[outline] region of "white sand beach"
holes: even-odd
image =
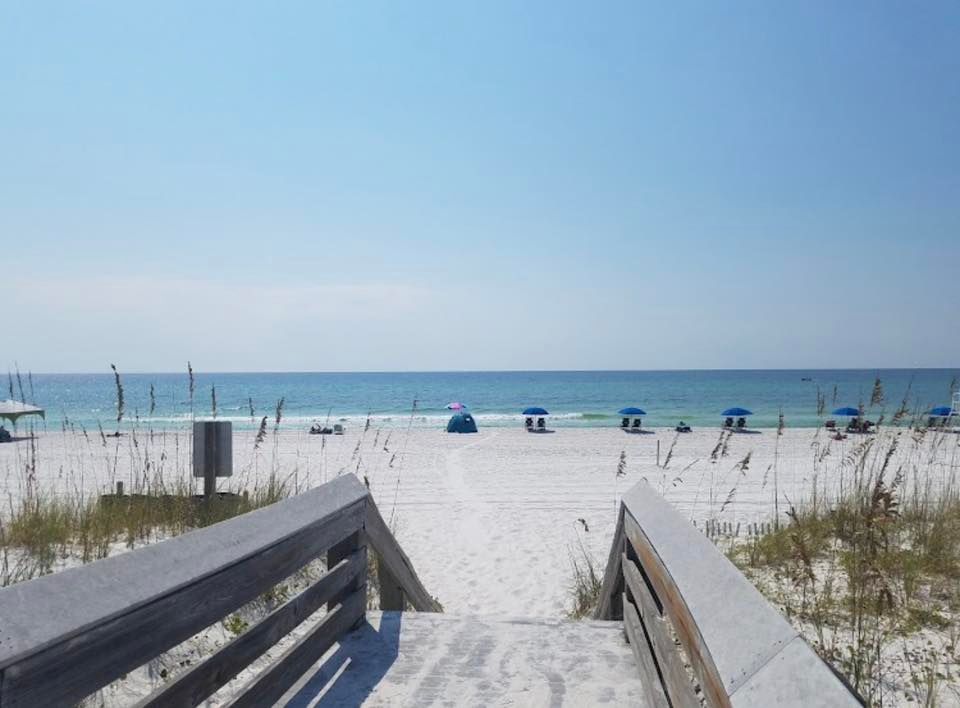
[[[366,483],[427,588],[453,617],[555,620],[565,617],[571,608],[572,559],[587,554],[602,574],[611,542],[620,495],[644,478],[702,531],[707,521],[745,537],[756,524],[771,524],[777,505],[782,516],[791,506],[831,497],[861,473],[875,474],[887,460],[887,479],[897,476],[900,495],[953,484],[960,464],[960,435],[896,429],[835,440],[818,428],[724,434],[717,428],[681,434],[663,428],[633,435],[614,428],[560,428],[544,435],[513,428],[482,428],[478,434],[460,435],[425,429],[348,429],[343,436],[316,436],[270,428],[258,446],[253,431],[234,434],[234,476],[220,481],[221,490],[254,490],[274,476],[294,491],[317,486],[341,474],[355,474]],[[30,486],[34,493],[74,499],[112,491],[120,480],[128,493],[148,486],[153,490],[190,483],[190,433],[128,431],[118,438],[70,430],[38,433],[37,438],[0,446],[0,518],[12,513]],[[93,704],[117,707],[135,702],[169,677],[230,640],[231,634],[219,623],[99,692]],[[890,687],[910,685],[908,651],[916,654],[933,645],[949,654],[949,638],[925,632],[889,648],[883,660]],[[303,631],[301,627],[205,704],[219,706],[278,650]],[[889,705],[909,705],[913,699],[901,692],[890,693]],[[402,700],[403,692],[385,685],[384,701]],[[941,698],[948,701],[957,696],[950,682],[941,686]],[[55,564],[55,569],[77,564],[79,559],[68,555]],[[127,550],[120,539],[110,547],[113,554]]]
[[[221,481],[221,489],[251,489],[274,472],[296,490],[316,486],[341,473],[355,473],[366,482],[427,587],[450,613],[556,617],[568,610],[571,555],[582,545],[602,569],[611,541],[620,493],[645,478],[699,528],[709,519],[730,523],[730,531],[773,520],[775,489],[781,513],[812,498],[814,486],[822,499],[850,482],[855,460],[864,446],[884,452],[899,435],[888,475],[901,467],[905,470],[904,494],[914,485],[951,483],[960,463],[960,436],[893,430],[836,441],[817,429],[769,430],[728,436],[724,447],[718,428],[679,435],[663,429],[635,435],[608,428],[561,428],[550,434],[531,434],[516,428],[487,428],[474,435],[451,435],[438,430],[348,429],[344,436],[313,436],[299,432],[270,432],[256,451],[252,431],[234,434],[234,477]],[[111,491],[119,479],[132,491],[147,477],[154,485],[189,479],[189,435],[185,433],[127,433],[118,439],[67,431],[41,433],[35,442],[35,466],[31,466],[29,441],[0,446],[0,497],[5,515],[20,498],[30,477],[42,493],[68,495]],[[922,480],[910,472],[922,468]]]

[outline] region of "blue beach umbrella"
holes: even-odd
[[[522,414],[526,416],[540,416],[549,415],[548,411],[541,407],[529,407],[523,410]]]
[[[940,406],[934,408],[930,410],[929,415],[940,417],[947,417],[959,414],[948,406]]]
[[[721,416],[730,417],[743,417],[747,416],[752,415],[752,412],[744,408],[738,407],[732,407],[734,408],[729,408],[722,412]]]
[[[854,417],[858,417],[862,414],[859,409],[851,407],[843,407],[833,410],[832,412],[833,415],[842,416]]]
[[[640,416],[647,415],[645,411],[637,407],[627,407],[618,411],[618,415],[625,416]]]

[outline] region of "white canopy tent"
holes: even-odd
[[[27,415],[39,415],[45,419],[45,412],[42,408],[21,402],[10,400],[0,402],[0,418],[4,418],[8,419],[15,425],[18,418]]]

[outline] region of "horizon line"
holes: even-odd
[[[814,372],[887,371],[960,371],[960,367],[916,366],[882,366],[878,367],[822,367],[800,368],[795,367],[747,368],[730,367],[710,368],[597,369],[430,369],[386,370],[377,369],[339,370],[208,370],[194,369],[194,375],[294,374],[494,374],[521,373],[531,374],[548,373],[678,373],[701,372]],[[8,369],[8,375],[63,376],[67,375],[82,376],[113,376],[112,371],[61,371],[25,372],[18,369]],[[174,371],[154,371],[140,370],[120,371],[120,375],[189,375],[186,369]]]

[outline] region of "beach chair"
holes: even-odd
[[[679,433],[687,433],[692,432],[691,427],[680,420],[680,423],[676,426],[675,431]]]
[[[741,417],[737,419],[736,424],[736,429],[739,430],[744,430],[746,427],[746,419],[743,417]]]
[[[333,429],[333,434],[336,435],[343,435],[344,433],[344,428],[342,424],[336,423],[338,424],[334,424]]]
[[[545,423],[545,419],[541,417],[537,419],[537,430],[540,431],[545,431],[546,429]]]
[[[727,417],[724,422],[723,424],[723,428],[727,429],[732,428],[734,424],[733,419],[734,418],[728,417]]]
[[[630,425],[630,419],[626,417],[622,418],[622,419],[620,427],[623,429],[628,429]]]
[[[635,429],[639,430],[641,427],[641,418],[637,418],[633,420],[632,428]]]
[[[533,420],[531,417],[527,417],[526,419],[525,417],[525,428],[528,432],[532,432],[534,429],[534,425]]]

